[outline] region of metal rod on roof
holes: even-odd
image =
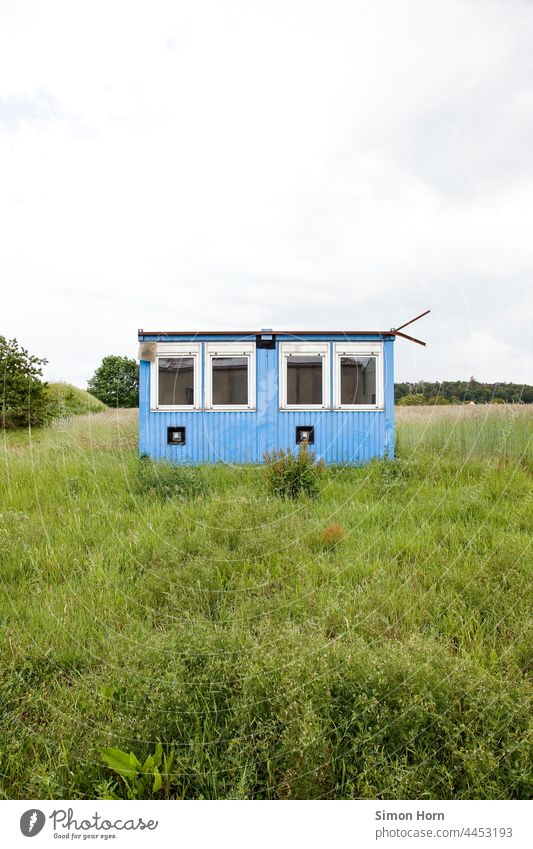
[[[407,322],[397,328],[395,328],[396,332],[415,322],[426,315],[432,311],[429,309],[424,312]]]
[[[395,331],[395,335],[406,339],[414,342],[423,346],[426,346],[426,342],[420,340],[416,338],[403,333],[398,331]]]

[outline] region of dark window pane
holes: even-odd
[[[376,404],[376,357],[341,357],[341,405],[348,405]]]
[[[322,394],[322,357],[316,356],[288,356],[287,361],[287,405],[321,405],[323,401]]]
[[[172,358],[158,358],[159,384],[159,392],[158,405],[194,405],[194,357],[174,357]]]
[[[212,405],[228,406],[233,405],[248,405],[248,357],[214,357],[212,361]]]

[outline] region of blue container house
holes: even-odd
[[[394,344],[396,335],[411,339],[397,329],[386,331],[307,331],[201,332],[139,331],[140,403],[139,453],[181,464],[225,462],[232,464],[261,463],[265,452],[274,449],[296,449],[304,439],[327,464],[357,464],[394,454]]]

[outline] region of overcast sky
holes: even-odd
[[[0,0],[0,214],[1,334],[17,337],[31,352],[49,358],[46,377],[85,384],[104,354],[137,354],[137,329],[390,328],[431,307],[433,313],[411,328],[429,347],[397,341],[397,380],[477,378],[481,380],[532,382],[533,136],[533,4],[527,0],[421,0],[209,2],[86,0]]]

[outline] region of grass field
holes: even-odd
[[[354,469],[327,469],[318,499],[283,502],[268,495],[264,469],[215,466],[199,471],[208,492],[186,500],[165,500],[137,486],[136,411],[110,411],[62,422],[31,434],[4,434],[0,476],[0,545],[3,637],[1,641],[0,792],[4,798],[125,798],[126,784],[102,762],[101,747],[118,747],[145,759],[159,740],[174,762],[158,795],[184,798],[529,798],[533,793],[533,715],[532,532],[533,409],[515,407],[398,408],[398,460]],[[322,532],[335,522],[343,530],[330,536]]]

